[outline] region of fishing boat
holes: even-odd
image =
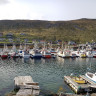
[[[69,50],[69,46],[65,46],[65,48],[64,48],[62,43],[62,47],[57,54],[59,57],[65,58],[69,58],[70,56],[71,51]],[[67,47],[68,47],[68,48],[67,49]]]
[[[75,51],[71,51],[70,56],[72,58],[76,58],[77,56]]]
[[[4,44],[4,47],[1,53],[1,57],[2,59],[6,59],[8,57],[8,53],[9,51],[7,45]]]
[[[21,59],[22,58],[22,54],[23,50],[21,43],[18,51],[18,54]]]
[[[12,49],[8,54],[10,57],[15,58],[19,57],[18,53],[13,51]]]
[[[51,57],[51,52],[46,49],[43,49],[41,52],[41,53],[44,59],[45,58],[51,58],[52,56]]]
[[[86,53],[81,53],[80,56],[82,58],[86,58],[86,56],[87,58]]]
[[[21,53],[23,58],[26,59],[30,58],[29,49],[27,47],[26,42],[24,48]]]
[[[26,58],[30,58],[30,55],[28,51],[23,51],[22,53],[22,57],[26,59]]]
[[[2,51],[1,56],[2,59],[6,59],[8,57],[8,53],[3,52]]]
[[[42,57],[41,50],[39,49],[38,44],[37,42],[34,42],[34,45],[33,50],[32,48],[29,52],[31,58],[37,59],[41,59]]]
[[[84,58],[88,57],[86,55],[86,48],[85,50],[83,46],[82,48],[79,52],[79,57]]]
[[[57,55],[56,49],[54,47],[53,49],[52,43],[53,42],[49,43],[49,50],[51,54],[51,55],[54,59]]]
[[[96,73],[95,73],[88,72],[84,75],[96,83]]]
[[[52,57],[56,57],[57,53],[53,47],[51,50],[50,48],[50,50]]]
[[[92,58],[93,56],[92,51],[88,51],[87,50],[86,55],[88,58]]]
[[[86,56],[86,52],[84,50],[80,50],[79,53],[79,57],[84,58],[88,57]]]
[[[47,48],[44,42],[44,47],[41,51],[41,53],[43,58],[51,58],[52,57],[51,53]]]
[[[36,50],[30,50],[29,53],[30,54],[32,58],[37,59],[41,59],[42,57],[42,55],[39,49],[34,49]]]
[[[96,58],[96,51],[92,51],[93,57],[94,58]]]
[[[83,78],[79,77],[75,76],[77,77],[72,77],[72,80],[76,82],[77,83],[81,84],[85,84],[86,82]]]
[[[10,57],[15,58],[19,57],[18,52],[15,45],[14,44],[11,50],[8,54]]]
[[[19,49],[18,52],[19,57],[22,58],[22,56],[23,50]]]
[[[70,51],[65,49],[63,50],[61,50],[57,53],[59,57],[65,58],[69,58],[70,56]]]

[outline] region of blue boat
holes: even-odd
[[[42,54],[41,54],[40,50],[36,49],[37,50],[30,50],[30,52],[28,53],[30,53],[32,58],[37,59],[41,59],[42,58]]]

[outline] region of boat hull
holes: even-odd
[[[93,73],[88,72],[84,75],[91,80],[96,83],[96,78],[95,80],[91,77],[93,77]]]
[[[96,54],[95,56],[92,57],[95,58],[96,58]]]
[[[1,55],[2,60],[3,59],[7,59],[8,55]]]
[[[44,55],[43,58],[51,58],[51,55]]]
[[[30,58],[30,55],[24,55],[23,58]]]
[[[43,57],[41,56],[33,56],[34,59],[41,59]]]

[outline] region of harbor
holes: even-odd
[[[0,57],[0,96],[96,96],[96,16],[95,12],[96,6],[96,0],[69,0],[54,0],[0,0]]]
[[[95,64],[96,59],[94,58],[71,58],[65,59],[58,57],[57,58],[43,59],[44,58],[38,59],[34,59],[28,58],[30,59],[18,58],[14,58],[16,59],[10,58],[2,60],[0,57],[0,78],[2,78],[0,84],[3,86],[0,86],[0,95],[3,96],[4,96],[4,94],[10,93],[14,88],[14,78],[20,76],[28,76],[30,75],[34,81],[34,82],[38,82],[40,87],[40,95],[44,95],[43,96],[50,94],[56,94],[61,92],[66,93],[74,93],[74,92],[64,81],[64,76],[70,76],[70,74],[74,74],[76,76],[80,75],[84,75],[87,71],[95,72],[96,68],[95,69],[96,63]]]
[[[63,43],[58,45],[58,44],[55,45],[51,43],[46,42],[40,43],[35,42],[31,44],[26,43],[28,44],[24,43],[25,44],[18,44],[18,46],[15,46],[17,45],[13,43],[13,45],[12,43],[10,47],[8,44],[4,44],[2,48],[1,47],[0,56],[2,59],[11,58],[9,57],[14,58],[19,58],[17,57],[26,58],[30,58],[37,59],[46,58],[44,59],[49,58],[53,58],[57,57],[66,58],[78,58],[76,57],[85,58],[96,58],[96,46],[95,48],[96,44],[94,43],[95,44],[88,43],[90,44],[85,44],[71,45],[65,44]]]
[[[55,47],[53,45],[49,44],[50,45],[44,43],[42,44],[41,45],[35,42],[33,45],[29,46],[29,45],[25,43],[24,45],[21,44],[17,47],[14,43],[10,48],[8,45],[4,44],[3,48],[1,48],[0,56],[1,64],[1,73],[4,72],[9,71],[6,73],[13,72],[9,74],[6,74],[5,79],[6,77],[5,82],[6,81],[9,75],[11,74],[11,75],[9,79],[9,82],[11,77],[11,83],[14,77],[15,79],[15,87],[19,89],[19,90],[16,94],[16,96],[22,95],[23,96],[24,94],[29,95],[35,94],[38,95],[43,95],[58,94],[62,93],[65,94],[69,93],[80,94],[83,96],[83,94],[87,94],[88,90],[92,90],[90,92],[95,94],[96,89],[95,86],[96,84],[90,80],[91,79],[86,78],[85,73],[88,72],[92,72],[94,73],[96,69],[95,68],[95,63],[96,57],[95,59],[96,51],[92,45],[82,46],[81,45],[77,47],[71,46],[62,45]],[[6,71],[2,70],[2,66],[5,70],[5,68],[4,65],[10,67]],[[27,82],[27,77],[25,79],[22,76],[28,76],[30,75],[30,77],[28,77],[30,82]],[[33,81],[31,78],[31,77],[36,80],[37,83],[33,82]],[[71,76],[69,76],[73,74],[77,77],[71,77]],[[13,82],[11,86],[13,90],[14,89],[13,84],[14,86]],[[22,83],[18,84],[20,83],[16,83],[20,81]],[[81,84],[77,82],[79,82],[84,82]],[[39,88],[38,84],[40,84],[40,90]],[[18,76],[21,76],[20,79]],[[74,79],[79,79],[79,81],[77,80]],[[34,84],[36,85],[34,88]],[[5,64],[9,63],[8,64],[8,65]],[[17,77],[19,78],[17,79],[16,79]],[[37,87],[38,89],[38,90],[36,89]],[[3,94],[2,91],[1,94]],[[83,69],[83,74],[82,72]],[[80,75],[79,77],[77,76]],[[37,90],[32,90],[35,89]],[[39,80],[40,78],[40,82]],[[56,80],[57,78],[57,82]]]

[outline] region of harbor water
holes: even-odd
[[[11,92],[14,88],[14,78],[17,76],[23,76],[28,75],[32,76],[32,77],[35,82],[39,82],[40,88],[40,94],[44,96],[50,94],[52,94],[60,92],[73,93],[69,87],[64,83],[64,76],[67,75],[73,74],[76,75],[83,75],[87,72],[89,71],[92,72],[96,72],[96,58],[63,58],[57,57],[55,58],[47,59],[43,59],[43,58],[39,60],[33,59],[27,59],[19,58],[13,59],[11,58],[3,60],[0,57],[0,96],[3,96],[7,93]]]

